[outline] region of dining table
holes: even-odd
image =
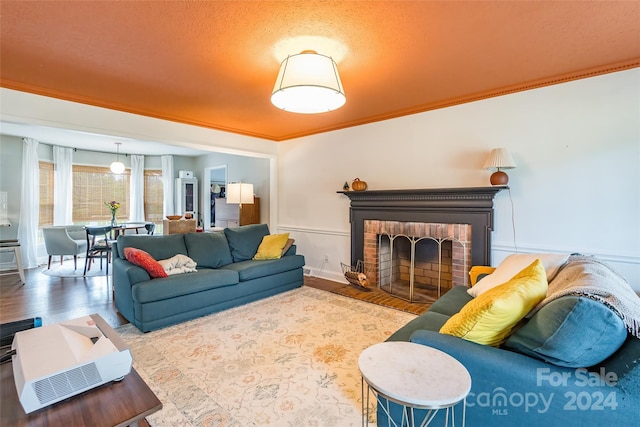
[[[129,231],[134,231],[135,229],[135,234],[140,234],[141,228],[146,233],[146,222],[123,222],[125,223],[120,223],[112,229],[114,234],[114,240],[120,235],[125,235]]]

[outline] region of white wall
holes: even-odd
[[[520,252],[578,252],[595,255],[606,261],[627,278],[635,289],[640,291],[640,69],[625,71],[538,89],[284,142],[279,145],[279,193],[280,231],[290,231],[313,274],[339,280],[341,275],[340,262],[350,262],[349,198],[336,193],[344,183],[357,177],[368,182],[370,189],[383,189],[487,186],[490,172],[481,169],[486,156],[492,148],[505,146],[510,150],[519,167],[509,171],[517,247]],[[496,196],[492,260],[494,265],[514,251],[510,193],[503,191]],[[329,254],[329,263],[324,263],[324,256]]]

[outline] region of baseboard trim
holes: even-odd
[[[348,283],[342,274],[330,271],[323,271],[305,267],[305,272],[304,273],[306,276],[318,278],[336,282],[341,283]]]

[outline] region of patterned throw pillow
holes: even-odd
[[[124,249],[124,254],[126,259],[133,264],[145,269],[151,278],[157,278],[168,277],[168,275],[160,264],[147,252],[136,248],[128,247]]]

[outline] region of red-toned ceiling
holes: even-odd
[[[588,76],[640,66],[640,1],[375,1],[61,1],[4,1],[0,1],[0,86],[155,117],[279,141],[285,139],[327,131]],[[348,103],[337,111],[314,115],[301,115],[277,110],[269,101],[282,56],[306,49],[311,49],[336,57]]]

